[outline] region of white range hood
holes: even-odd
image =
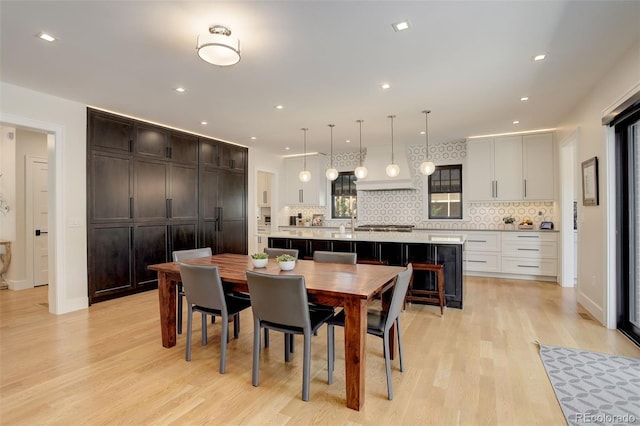
[[[366,178],[356,180],[356,187],[358,191],[416,189],[413,177],[413,171],[410,167],[406,148],[402,145],[399,145],[394,148],[394,161],[399,167],[400,171],[398,176],[393,178],[386,175],[386,167],[391,161],[391,150],[390,146],[381,146],[367,147],[366,156],[363,165],[368,169],[368,174]]]

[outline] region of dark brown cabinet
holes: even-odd
[[[88,109],[87,189],[89,301],[93,303],[150,289],[157,287],[157,274],[147,269],[147,265],[169,261],[172,251],[197,247],[211,247],[214,252],[247,253],[247,203],[246,148],[240,147],[95,110]]]

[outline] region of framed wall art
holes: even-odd
[[[596,156],[583,162],[582,163],[582,180],[583,206],[595,206],[599,205],[598,178],[598,160]]]

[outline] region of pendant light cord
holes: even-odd
[[[306,133],[308,129],[309,128],[303,128],[301,129],[304,133],[304,148],[303,167],[306,172]]]
[[[332,124],[327,125],[330,127],[330,166],[333,170],[333,128],[336,125]]]
[[[391,115],[387,116],[391,119],[391,163],[394,164],[394,132],[393,121],[395,117],[395,115]]]
[[[432,111],[428,110],[424,110],[421,112],[425,114],[425,130],[426,148],[426,152],[425,161],[428,161],[429,157],[429,145],[428,126],[428,114]]]
[[[363,120],[362,121],[361,119],[356,121],[359,123],[359,165],[361,168],[362,164],[362,124]]]

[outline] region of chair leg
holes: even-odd
[[[228,337],[229,332],[228,319],[223,316],[221,321],[221,325],[220,358],[220,374],[224,374],[226,370],[226,353]]]
[[[240,330],[240,314],[238,313],[234,315],[233,323],[234,321],[234,339],[238,339],[239,334]]]
[[[398,343],[398,348],[400,367],[400,371],[403,372],[404,370],[403,364],[402,345],[399,316],[396,320],[396,331]]]
[[[290,353],[294,353],[295,352],[294,341],[295,335],[293,334],[289,334],[290,343],[289,347]]]
[[[291,358],[291,354],[290,347],[291,343],[290,334],[285,332],[284,337],[284,354],[285,362],[290,362]]]
[[[264,331],[264,344],[265,348],[269,347],[269,330],[265,328]]]
[[[207,337],[207,313],[206,315],[203,311],[202,313],[202,345],[207,345],[208,342]]]
[[[387,379],[388,397],[389,401],[393,399],[392,386],[391,380],[390,361],[389,338],[389,334],[386,330],[383,335],[383,341],[384,349],[383,349],[385,361],[386,373]]]
[[[327,353],[328,365],[327,370],[328,368],[328,384],[332,384],[332,375],[334,367],[334,343],[335,345],[334,338],[334,329],[333,325],[328,325],[327,330]]]
[[[310,368],[311,336],[311,332],[305,332],[304,335],[303,375],[303,380],[302,401],[309,401],[310,385]]]
[[[182,286],[180,283],[177,290],[178,295],[177,296],[177,334],[182,334],[183,312],[183,300],[184,296],[181,294]]]
[[[191,359],[191,350],[192,330],[193,312],[192,307],[189,303],[188,305],[188,311],[187,316],[188,314],[187,322],[188,320],[187,329],[186,354],[185,357],[186,357],[186,361],[190,361]]]
[[[259,358],[261,342],[260,336],[261,334],[261,330],[260,321],[256,318],[254,318],[254,332],[253,353],[252,376],[252,382],[253,386],[257,387],[259,383]]]

